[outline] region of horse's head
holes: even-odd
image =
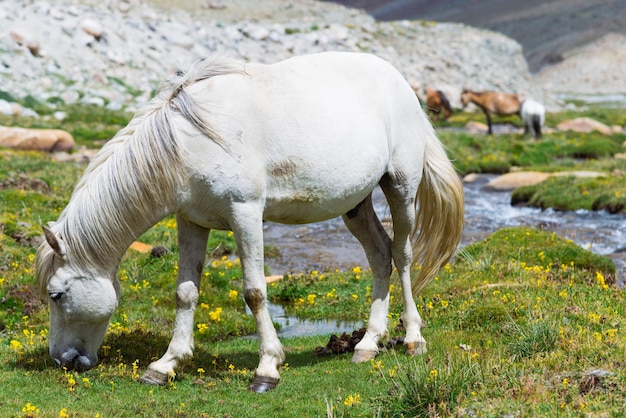
[[[49,229],[44,228],[46,241],[42,243],[38,251],[36,264],[37,276],[41,289],[49,300],[50,314],[49,341],[49,353],[57,364],[69,370],[83,371],[93,368],[98,362],[97,352],[102,342],[110,320],[118,304],[119,292],[118,282],[115,278],[83,269],[73,263],[64,240]]]
[[[463,107],[466,107],[469,103],[471,99],[470,96],[471,92],[467,89],[463,89],[461,94],[461,98],[460,100]]]

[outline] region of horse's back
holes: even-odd
[[[411,160],[412,170],[421,172],[424,144],[418,135],[425,121],[419,103],[407,82],[389,63],[372,55],[334,52],[295,57],[272,65],[244,64],[245,73],[216,77],[197,87],[195,97],[204,109],[216,109],[206,116],[227,145],[227,151],[214,147],[211,151],[221,156],[208,156],[213,161],[219,158],[220,172],[237,172],[238,187],[259,185],[266,201],[266,219],[283,222],[306,223],[336,216],[351,209],[368,195],[384,175],[392,170],[396,159]]]
[[[525,99],[521,106],[522,117],[524,114],[529,115],[535,114],[538,115],[545,116],[545,106],[539,102],[533,99]]]

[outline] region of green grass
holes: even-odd
[[[544,209],[551,208],[558,210],[574,210],[578,209],[595,210],[605,210],[610,213],[626,213],[626,182],[622,176],[606,176],[595,178],[579,178],[571,176],[551,177],[545,181],[535,185],[520,187],[513,191],[512,198],[512,203],[530,205]]]
[[[316,358],[315,347],[325,345],[329,336],[284,339],[287,357],[278,389],[262,396],[246,391],[257,362],[258,341],[239,336],[254,332],[251,318],[243,313],[239,264],[229,258],[208,261],[196,322],[196,355],[166,387],[149,387],[135,381],[149,362],[163,354],[170,337],[174,308],[175,253],[158,259],[130,252],[121,265],[122,300],[100,352],[101,365],[82,374],[56,369],[47,355],[46,310],[40,307],[27,316],[16,311],[14,323],[7,323],[0,339],[0,410],[4,416],[28,416],[20,411],[29,403],[39,409],[39,416],[58,416],[62,410],[71,416],[226,416],[324,416],[328,407],[334,416],[453,416],[465,411],[492,417],[514,412],[530,416],[577,416],[581,413],[616,413],[623,408],[626,372],[622,359],[626,346],[623,292],[610,285],[616,279],[612,263],[552,234],[528,228],[514,228],[501,230],[460,252],[416,301],[427,326],[423,330],[430,351],[424,357],[408,358],[402,348],[385,351],[369,364],[351,364],[349,354]],[[296,316],[309,316],[305,308],[320,308],[326,318],[351,318],[354,312],[367,310],[367,284],[371,283],[370,272],[354,270],[346,272],[316,272],[288,278],[269,289],[271,298],[281,298]],[[2,291],[30,273],[26,259],[24,265],[5,264]],[[580,387],[589,369],[603,369],[611,374],[590,392],[581,393]],[[175,234],[171,221],[160,226],[156,242],[170,246]],[[396,283],[393,289],[390,330],[398,326],[400,293]],[[214,313],[222,308],[217,320]]]
[[[34,292],[33,259],[43,223],[57,219],[85,165],[58,162],[43,153],[0,151],[0,416],[80,417],[139,416],[185,417],[208,416],[248,417],[259,416],[488,416],[619,416],[626,400],[626,368],[624,363],[626,318],[623,291],[615,288],[616,274],[613,263],[551,233],[528,228],[507,228],[463,249],[415,301],[426,325],[423,331],[429,351],[424,357],[408,358],[403,349],[390,347],[369,364],[351,364],[349,354],[326,357],[315,357],[315,347],[327,345],[328,335],[284,339],[287,357],[278,389],[260,396],[246,391],[258,361],[256,338],[241,338],[255,333],[254,320],[246,314],[241,289],[241,272],[232,235],[226,231],[212,231],[196,318],[195,355],[166,387],[149,387],[136,382],[149,363],[163,354],[170,339],[175,309],[175,283],[178,251],[174,218],[166,218],[140,237],[140,241],[165,247],[171,252],[158,258],[128,250],[118,273],[122,286],[122,299],[100,351],[101,364],[82,375],[57,369],[47,354],[47,308]],[[586,169],[609,172],[626,169],[622,161],[611,158],[622,138],[572,134],[549,135],[536,143],[513,136],[482,137],[444,131],[440,134],[456,159],[458,169],[497,172],[514,165],[547,171]],[[283,304],[290,314],[304,318],[367,319],[372,274],[356,266],[352,270],[335,272],[312,271],[292,275],[268,287],[269,299]],[[615,205],[625,193],[623,183],[609,176],[596,179],[555,178],[546,184],[563,195],[596,201],[595,206]],[[396,330],[401,312],[399,286],[394,279],[389,319],[392,335],[402,335]],[[104,114],[90,125],[98,135],[105,135],[98,126],[113,130],[123,119],[113,122]],[[595,368],[607,373],[591,387],[586,373]],[[80,125],[88,114],[60,124],[66,128]],[[543,196],[535,205],[551,205]],[[591,153],[586,142],[598,143]],[[281,249],[267,249],[269,255]]]

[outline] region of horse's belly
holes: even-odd
[[[311,193],[304,192],[296,193],[288,197],[267,199],[263,218],[267,221],[288,224],[302,224],[318,222],[337,217],[344,214],[358,205],[372,190],[368,190],[360,193],[342,197],[338,196],[334,197],[322,196],[317,195],[315,192]]]
[[[311,165],[312,169],[307,167],[307,163],[295,164],[291,170],[278,171],[269,169],[266,173],[264,219],[269,221],[293,224],[313,223],[337,217],[353,209],[369,195],[387,170],[385,149],[381,147],[374,153],[351,154],[347,152],[340,152],[340,156],[312,159],[323,163]],[[293,157],[292,162],[298,161]]]

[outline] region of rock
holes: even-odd
[[[194,39],[184,34],[177,33],[172,32],[163,36],[167,41],[173,45],[178,46],[185,49],[190,50],[194,47]]]
[[[272,283],[283,279],[285,277],[282,275],[272,275],[268,276],[265,276],[265,279],[266,283]]]
[[[569,171],[552,173],[529,171],[515,171],[499,176],[487,183],[484,187],[487,189],[497,191],[508,191],[520,187],[532,185],[545,181],[548,178],[554,176],[571,176],[583,178],[584,177],[600,177],[608,175],[602,172],[588,171]]]
[[[463,177],[463,183],[471,184],[472,183],[484,182],[488,182],[488,178],[491,176],[487,174],[475,173],[470,173]]]
[[[134,241],[130,246],[131,247],[128,248],[141,253],[148,253],[152,250],[152,246],[138,241]]]
[[[0,146],[5,147],[22,150],[55,151],[67,151],[71,149],[76,145],[72,135],[65,131],[56,129],[30,129],[0,126]]]
[[[89,18],[82,21],[80,26],[83,31],[92,36],[98,41],[103,36],[104,30],[101,24],[95,20]]]
[[[583,133],[588,133],[593,131],[597,131],[604,134],[609,135],[613,133],[612,129],[608,126],[594,119],[586,117],[580,117],[574,119],[561,122],[557,125],[557,129],[561,131],[571,131]]]
[[[604,388],[606,379],[614,375],[614,373],[606,370],[600,369],[594,369],[585,372],[581,380],[579,388],[579,394],[584,395],[595,390]]]
[[[576,171],[567,171],[554,173],[551,175],[556,176],[572,176],[580,178],[589,178],[602,177],[607,175],[606,173],[593,171],[584,171],[578,170]]]
[[[476,134],[486,134],[488,131],[488,125],[484,123],[475,121],[470,121],[466,123],[465,128],[469,133]]]
[[[518,172],[512,172],[499,176],[488,183],[484,187],[491,190],[504,191],[512,190],[519,187],[533,185],[543,181],[550,177],[550,173],[530,171],[522,171]]]
[[[55,161],[60,162],[66,162],[87,163],[91,161],[98,151],[98,149],[88,149],[84,147],[74,152],[70,153],[64,151],[58,152],[54,152],[52,157]]]
[[[163,246],[156,246],[152,248],[150,252],[150,256],[153,258],[160,258],[168,254],[172,254],[170,250]]]
[[[32,39],[31,35],[20,29],[10,29],[9,34],[14,41],[20,45],[25,47],[29,50],[32,55],[36,57],[40,56],[39,49],[39,43],[33,39]]]
[[[13,115],[14,113],[14,109],[13,105],[5,100],[1,99],[0,100],[0,114],[9,115]]]

